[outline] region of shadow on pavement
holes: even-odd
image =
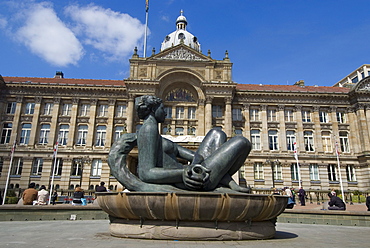
[[[296,234],[287,232],[277,231],[276,232],[274,238],[275,239],[291,239],[296,238],[299,236]]]

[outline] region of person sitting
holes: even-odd
[[[37,203],[35,204],[40,205],[47,205],[48,203],[49,197],[49,193],[46,189],[45,185],[43,185],[40,187],[40,191],[38,193]]]
[[[23,204],[24,205],[33,205],[33,201],[37,200],[38,195],[38,191],[35,188],[35,183],[33,182],[29,184],[29,188],[24,191],[22,196]]]
[[[366,198],[366,202],[367,210],[370,211],[370,196],[367,196]]]
[[[328,196],[330,200],[328,204],[329,205],[328,210],[346,210],[346,204],[343,202],[344,201],[335,195],[333,195],[330,193],[328,193]]]
[[[82,205],[82,198],[84,198],[84,193],[82,189],[80,188],[82,187],[77,187],[76,186],[75,191],[73,195],[73,198],[72,205]]]
[[[107,192],[107,190],[105,186],[104,187],[105,183],[103,182],[101,182],[100,185],[101,186],[97,186],[95,191],[98,192]]]

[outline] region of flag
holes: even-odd
[[[298,159],[297,146],[295,141],[293,145],[294,145],[294,156],[297,161]]]
[[[338,142],[337,141],[335,145],[336,153],[338,156],[340,155]]]
[[[146,0],[146,12],[148,12],[149,8],[149,0]]]
[[[16,146],[16,140],[15,140],[11,149],[10,156],[12,156],[14,154]]]
[[[56,141],[56,143],[54,147],[54,151],[53,155],[54,159],[57,155],[58,147],[58,141]]]

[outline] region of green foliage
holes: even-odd
[[[18,197],[9,197],[7,196],[5,200],[5,204],[17,204],[19,200]]]
[[[15,190],[8,190],[7,193],[7,195],[5,196],[10,197],[16,197],[16,195]]]

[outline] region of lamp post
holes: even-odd
[[[275,165],[277,165],[281,164],[279,160],[278,159],[274,160],[267,159],[266,162],[268,164],[270,164],[272,173],[272,183],[274,189],[275,187]]]

